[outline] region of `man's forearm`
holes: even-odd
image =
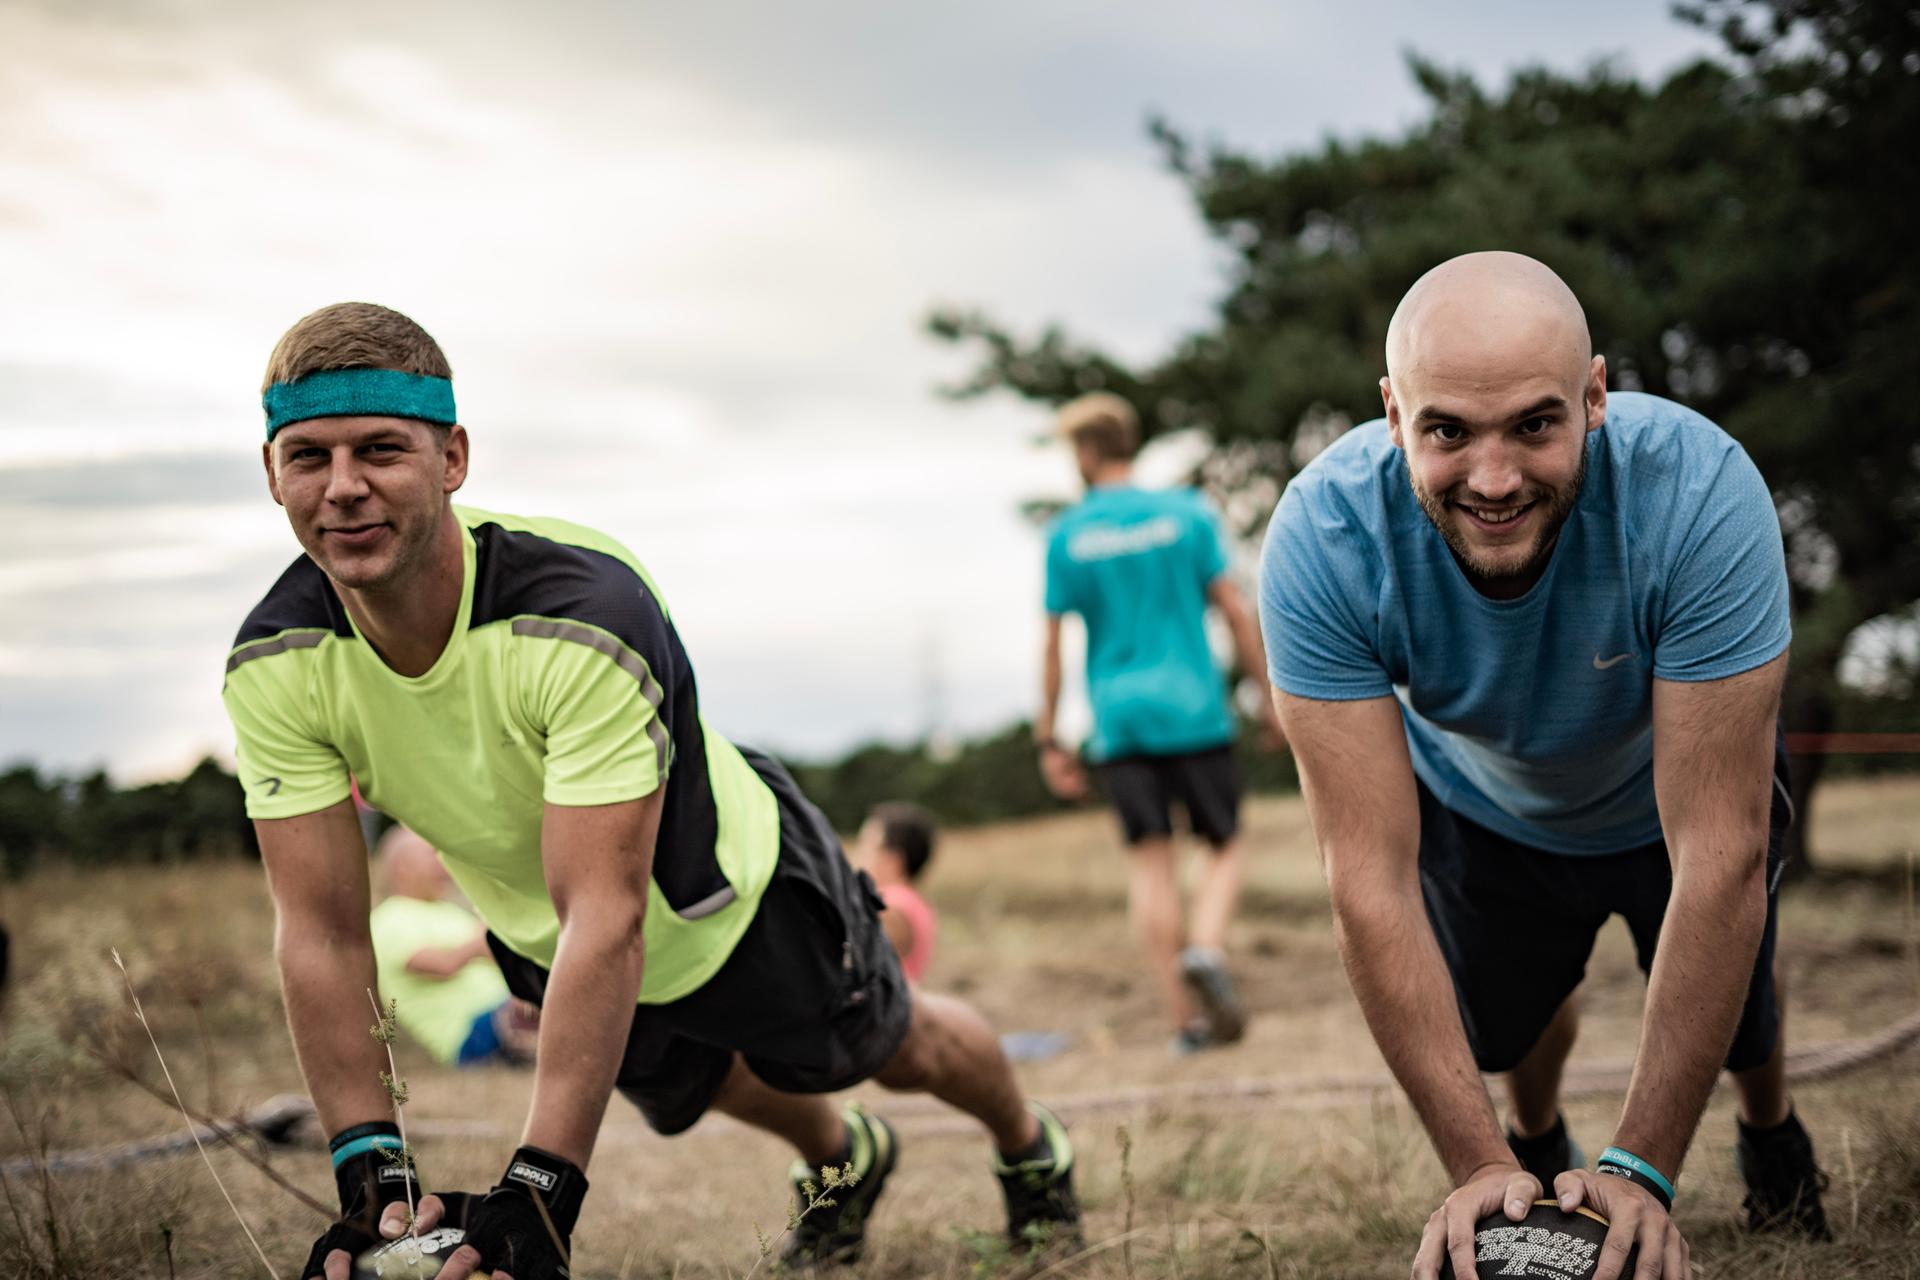
[[[578,907],[563,925],[540,1022],[535,1086],[524,1141],[586,1168],[626,1045],[642,976],[644,907],[604,903],[590,911]]]
[[[1062,673],[1058,650],[1050,646],[1043,661],[1042,698],[1034,729],[1036,739],[1042,743],[1053,740],[1058,703],[1062,685]]]
[[[1371,901],[1335,910],[1336,938],[1357,999],[1383,1056],[1420,1116],[1453,1183],[1459,1186],[1474,1170],[1511,1158],[1466,1038],[1453,985],[1420,900],[1383,902],[1377,894]]]
[[[1240,678],[1260,679],[1266,671],[1265,653],[1258,623],[1250,610],[1241,609],[1234,613],[1231,626]]]
[[[325,1133],[335,1133],[352,1125],[391,1118],[392,1104],[379,1077],[388,1068],[385,1054],[369,1032],[376,1019],[369,993],[375,990],[376,980],[371,943],[363,936],[313,932],[294,939],[283,936],[277,951],[288,1018],[301,1068]]]
[[[1766,895],[1763,869],[1733,878],[1690,880],[1684,873],[1676,880],[1651,971],[1643,1034],[1615,1144],[1655,1165],[1670,1178],[1677,1177],[1687,1147],[1733,1039],[1765,923]]]

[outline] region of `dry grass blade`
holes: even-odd
[[[1143,1227],[1094,1243],[1059,1259],[1026,1280],[1043,1280],[1089,1258],[1117,1247],[1130,1245],[1131,1241],[1151,1232],[1155,1228]]]
[[[413,1153],[406,1134],[404,1111],[406,1088],[399,1075],[393,1053],[395,1014],[391,1007],[383,1009],[373,991],[369,988],[367,992],[376,1016],[376,1023],[371,1030],[372,1037],[385,1049],[389,1070],[382,1081],[392,1101],[396,1127],[400,1130],[402,1164],[408,1176],[403,1181],[408,1209],[407,1224],[410,1231],[417,1215],[413,1194]]]
[[[193,1134],[196,1148],[251,1246],[269,1275],[278,1280],[278,1273],[268,1259],[214,1167],[182,1100],[177,1085],[172,1077],[119,952],[115,948],[111,953],[114,962],[121,972],[137,1018],[149,1039],[183,1119]]]

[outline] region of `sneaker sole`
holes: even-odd
[[[1219,1044],[1235,1043],[1243,1037],[1248,1021],[1247,1012],[1237,997],[1229,993],[1224,999],[1200,970],[1183,968],[1182,976],[1188,988],[1192,991],[1201,1007],[1214,1041]]]

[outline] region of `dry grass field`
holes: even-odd
[[[1042,1274],[1093,1277],[1387,1277],[1404,1275],[1421,1222],[1445,1192],[1440,1172],[1404,1100],[1385,1087],[1322,1091],[1313,1082],[1382,1070],[1343,980],[1301,805],[1275,798],[1253,803],[1248,821],[1256,859],[1235,951],[1255,1021],[1243,1044],[1192,1060],[1174,1061],[1128,939],[1122,857],[1104,816],[1092,813],[950,835],[929,878],[945,931],[930,986],[966,994],[1003,1030],[1054,1030],[1071,1038],[1064,1054],[1021,1069],[1032,1093],[1056,1102],[1076,1132],[1090,1251]],[[157,1085],[160,1076],[108,951],[123,954],[188,1105],[221,1114],[300,1088],[270,962],[271,911],[257,867],[217,865],[44,874],[0,889],[0,915],[14,932],[16,975],[0,1057],[0,1159],[179,1132],[179,1116],[104,1063],[119,1056]],[[1686,1170],[1679,1213],[1702,1277],[1920,1277],[1920,1057],[1910,1052],[1797,1093],[1832,1182],[1827,1205],[1841,1239],[1824,1247],[1750,1241],[1739,1228],[1730,1096],[1716,1095]],[[1920,776],[1832,783],[1818,799],[1814,837],[1837,874],[1793,891],[1785,905],[1781,948],[1793,1042],[1867,1036],[1920,1007],[1920,927],[1915,918],[1913,851],[1920,842]],[[610,1106],[578,1239],[578,1277],[742,1277],[760,1264],[756,1232],[785,1226],[785,1153],[770,1139],[714,1118],[674,1142],[656,1139],[617,1097]],[[199,1159],[190,1153],[107,1173],[9,1176],[0,1205],[0,1277],[244,1277],[264,1272]],[[1001,1212],[981,1138],[922,1100],[861,1092],[900,1127],[904,1152],[855,1277],[1027,1277],[997,1246]],[[449,1071],[403,1050],[423,1172],[437,1186],[482,1187],[496,1175],[521,1120],[531,1078],[505,1070]],[[1634,1041],[1643,988],[1617,921],[1593,958],[1579,1064],[1622,1062]],[[280,1276],[295,1275],[321,1219],[231,1152],[212,1157]],[[1566,1109],[1589,1152],[1604,1144],[1621,1098],[1614,1092],[1582,1095]],[[325,1203],[333,1193],[324,1156],[311,1150],[272,1153],[272,1168]]]

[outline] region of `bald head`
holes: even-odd
[[[432,901],[441,897],[449,878],[437,852],[427,840],[404,826],[396,825],[384,835],[377,846],[376,853],[389,893]]]
[[[1506,382],[1518,377],[1544,375],[1583,380],[1592,356],[1591,340],[1583,310],[1571,290],[1548,266],[1523,255],[1506,252],[1480,252],[1452,258],[1424,274],[1401,300],[1387,331],[1386,355],[1389,378],[1440,376],[1451,382],[1485,384]]]
[[[1605,423],[1605,359],[1593,356],[1584,312],[1568,287],[1547,266],[1517,253],[1485,252],[1456,257],[1430,270],[1405,294],[1390,324],[1386,347],[1388,375],[1380,381],[1390,438],[1403,452],[1414,496],[1478,589],[1499,599],[1523,594],[1543,571],[1561,528],[1577,503],[1585,467],[1585,437]]]

